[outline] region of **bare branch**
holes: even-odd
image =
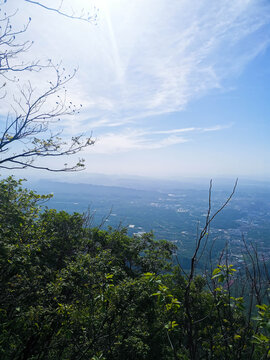
[[[98,9],[94,8],[92,14],[89,12],[86,13],[83,8],[80,14],[76,14],[73,10],[70,14],[62,10],[63,1],[61,1],[59,7],[50,7],[46,5],[39,1],[28,0],[24,0],[25,2],[33,4],[41,7],[49,11],[55,12],[56,13],[67,18],[76,20],[83,21],[94,24],[96,24],[97,18],[97,10]]]
[[[238,180],[237,178],[236,180],[233,189],[230,195],[229,196],[219,209],[211,216],[211,207],[212,185],[212,179],[210,182],[209,191],[208,210],[204,227],[201,231],[200,235],[199,236],[193,256],[191,260],[191,269],[189,279],[189,284],[193,278],[195,269],[195,264],[197,260],[197,255],[201,247],[202,241],[205,237],[208,237],[209,231],[210,226],[215,217],[225,208],[232,198],[235,192],[237,186]]]
[[[80,159],[72,166],[65,165],[57,169],[41,164],[36,165],[32,163],[38,158],[56,157],[76,154],[85,148],[94,144],[92,135],[85,137],[81,134],[73,137],[68,141],[61,138],[59,130],[54,133],[50,131],[50,125],[54,122],[59,121],[63,116],[79,114],[82,105],[78,106],[67,100],[65,85],[75,76],[77,69],[68,74],[61,64],[56,65],[50,60],[42,65],[38,59],[27,63],[20,60],[20,56],[31,49],[32,41],[20,41],[16,39],[28,30],[32,18],[20,29],[16,30],[12,25],[12,21],[18,10],[10,14],[4,13],[0,7],[0,75],[4,80],[0,87],[0,100],[4,99],[7,93],[6,81],[18,82],[18,78],[14,74],[19,74],[23,72],[49,70],[55,76],[47,85],[43,91],[34,88],[29,79],[21,86],[17,86],[20,96],[13,94],[13,101],[10,105],[10,110],[6,118],[6,122],[0,122],[0,168],[9,169],[23,169],[27,168],[42,169],[50,171],[78,171],[84,169],[84,160]],[[63,1],[61,1],[59,7],[51,8],[38,1],[24,0],[29,3],[36,5],[70,18],[90,22],[94,20],[95,16],[88,16],[82,11],[79,16],[74,13],[68,14],[62,9]]]
[[[191,261],[190,271],[188,275],[187,282],[185,290],[184,299],[184,303],[186,311],[186,317],[187,315],[186,323],[188,339],[188,344],[189,354],[191,359],[196,359],[195,353],[196,353],[195,349],[194,334],[193,328],[195,319],[193,319],[191,311],[191,297],[190,292],[192,281],[194,277],[196,265],[198,259],[197,257],[202,245],[202,241],[206,238],[207,242],[210,226],[215,217],[221,212],[230,201],[235,192],[238,183],[238,179],[236,179],[233,189],[231,193],[221,207],[211,216],[212,200],[212,180],[210,181],[208,203],[208,210],[204,226],[199,235],[196,242],[196,246]],[[199,258],[201,257],[206,245],[204,244],[202,252]]]

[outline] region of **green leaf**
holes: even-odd
[[[220,273],[221,270],[218,268],[214,269],[214,270],[212,274],[213,275],[212,279],[214,276],[215,275],[217,274]]]

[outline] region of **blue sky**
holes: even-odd
[[[49,57],[57,61],[61,60],[68,70],[78,65],[79,71],[75,79],[69,85],[69,93],[74,102],[83,103],[83,111],[77,117],[62,119],[61,125],[66,136],[93,132],[93,137],[97,139],[96,144],[82,154],[86,160],[87,172],[111,174],[129,174],[170,178],[193,177],[245,177],[270,179],[270,147],[269,143],[270,125],[269,119],[270,113],[270,2],[261,0],[222,0],[218,1],[202,0],[100,0],[96,2],[99,9],[98,26],[65,19],[34,6],[29,6],[21,0],[18,15],[22,24],[29,14],[33,20],[26,37],[36,41],[27,56],[44,59]],[[78,9],[95,4],[85,0],[75,1]],[[35,80],[38,84],[47,80],[46,75],[39,74]]]

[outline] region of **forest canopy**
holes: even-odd
[[[45,205],[50,196],[39,195],[24,188],[21,182],[11,177],[0,182],[0,301],[1,305],[0,356],[3,360],[36,359],[94,359],[265,359],[269,356],[270,308],[266,282],[256,276],[257,269],[251,266],[247,271],[255,271],[250,279],[247,273],[244,278],[226,261],[220,262],[210,274],[196,274],[192,277],[181,269],[181,264],[176,264],[174,254],[175,246],[168,242],[155,240],[152,233],[130,237],[125,228],[103,230],[97,227],[91,227],[87,216],[77,213],[69,214],[64,211],[48,210]]]

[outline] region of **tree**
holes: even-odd
[[[151,233],[141,237],[129,237],[125,229],[107,230],[87,227],[84,216],[77,213],[71,214],[40,208],[48,198],[22,188],[22,182],[9,178],[0,182],[0,358],[4,360],[66,360],[71,359],[90,360],[154,359],[175,360],[203,359],[214,360],[268,359],[270,352],[270,309],[267,297],[258,305],[260,296],[253,306],[254,314],[250,315],[248,299],[253,296],[256,277],[252,273],[257,265],[255,258],[246,276],[238,279],[245,288],[245,294],[236,295],[235,285],[240,272],[225,260],[207,275],[203,276],[192,271],[192,278],[183,272],[179,266],[173,266],[174,246],[168,242],[154,240]],[[261,271],[261,285],[269,286],[269,279]],[[211,218],[210,213],[206,221],[207,227]],[[187,302],[187,288],[189,298]]]
[[[175,246],[169,243],[153,241],[151,234],[147,237],[128,237],[124,229],[107,231],[94,228],[86,228],[81,214],[69,214],[63,211],[48,210],[41,212],[40,205],[46,200],[46,196],[40,196],[23,188],[21,182],[10,177],[0,183],[0,347],[0,356],[2,360],[43,359],[91,359],[103,353],[103,359],[156,359],[159,351],[167,341],[162,331],[163,325],[156,311],[156,299],[150,295],[157,290],[158,283],[143,275],[143,271],[156,270],[161,273],[167,266]]]
[[[31,17],[22,29],[14,29],[13,23],[19,11],[15,9],[13,13],[5,13],[5,4],[10,2],[6,0],[1,3],[0,14],[0,80],[0,102],[6,105],[9,101],[9,108],[5,117],[0,121],[0,169],[21,169],[26,168],[45,169],[51,171],[76,171],[84,169],[84,160],[80,159],[76,164],[68,166],[66,163],[63,167],[57,169],[41,164],[36,165],[34,161],[38,158],[56,157],[76,154],[85,148],[94,144],[94,140],[90,137],[85,137],[81,135],[72,137],[70,141],[64,141],[61,136],[61,131],[51,131],[52,122],[60,120],[63,116],[76,114],[80,111],[81,105],[77,106],[67,100],[66,84],[76,75],[76,69],[68,75],[61,64],[54,64],[52,60],[42,64],[39,60],[34,60],[28,63],[24,63],[22,56],[27,52],[31,50],[32,42],[20,39],[27,31],[31,22]],[[82,12],[78,15],[74,13],[69,13],[64,10],[62,0],[57,8],[49,7],[38,1],[24,0],[26,2],[66,17],[91,23],[95,23],[96,15]],[[50,71],[52,79],[40,92],[31,85],[30,74],[43,71]],[[19,77],[23,74],[29,74],[29,79],[21,85]],[[19,94],[13,94],[14,87],[19,88]]]

